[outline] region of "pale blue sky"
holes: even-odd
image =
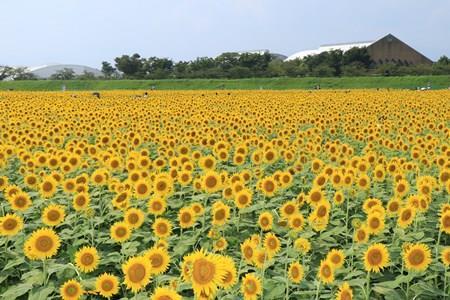
[[[433,60],[444,54],[450,55],[450,0],[377,0],[369,1],[357,0],[216,0],[54,0],[0,0],[0,64],[32,66],[50,63],[62,63],[85,64],[98,68],[102,60],[113,61],[114,57],[124,54],[138,53],[146,57],[154,56],[167,57],[177,60],[188,60],[201,56],[214,56],[226,51],[265,49],[288,55],[301,50],[315,48],[322,44],[376,39],[388,33],[392,33]]]

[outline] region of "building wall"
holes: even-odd
[[[409,65],[426,64],[432,64],[432,61],[406,44],[395,37],[390,34],[370,45],[367,49],[372,58],[377,64],[392,63],[400,63]]]

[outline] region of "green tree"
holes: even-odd
[[[75,73],[73,69],[69,68],[64,68],[64,69],[56,71],[54,74],[52,74],[50,78],[56,80],[70,80],[75,78]]]
[[[116,68],[113,67],[109,62],[105,61],[103,61],[102,64],[101,72],[102,72],[105,78],[109,78],[113,77],[113,76],[116,72]]]
[[[367,47],[354,47],[343,53],[342,61],[343,65],[350,65],[353,63],[359,63],[363,65],[366,69],[370,68],[374,63],[370,56],[369,51],[368,53]]]
[[[27,71],[27,69],[23,67],[19,67],[12,70],[11,75],[14,79],[15,80],[34,80],[38,78],[33,74]]]
[[[4,66],[0,65],[0,80],[3,80],[11,76],[13,76],[12,75],[14,68],[8,66]]]
[[[130,78],[143,78],[145,74],[143,70],[143,64],[144,64],[143,60],[139,54],[136,53],[131,56],[127,55],[123,55],[120,57],[116,57],[115,60],[115,67],[125,75],[125,77]]]
[[[77,76],[77,79],[84,80],[95,80],[96,78],[95,74],[91,72],[85,71],[81,75]]]

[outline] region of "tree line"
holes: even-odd
[[[371,58],[366,48],[359,48],[355,47],[345,52],[338,50],[329,51],[295,60],[285,61],[269,53],[240,53],[230,52],[224,53],[214,58],[210,57],[200,57],[190,61],[174,61],[170,59],[154,57],[145,58],[138,54],[120,56],[115,58],[113,64],[104,60],[101,67],[102,78],[113,79],[174,79],[207,78],[227,79],[261,77],[308,77],[370,76],[437,75],[450,75],[450,60],[447,56],[443,56],[433,64],[415,65],[410,65],[402,63],[396,63],[376,64]],[[34,79],[33,74],[29,73],[23,68],[15,68],[0,66],[0,80],[10,77],[16,80],[27,79]],[[54,73],[51,79],[95,79],[94,74],[87,72],[78,76],[70,69],[64,69]]]
[[[327,77],[380,75],[385,76],[420,75],[450,75],[450,60],[447,56],[443,56],[436,62],[431,65],[408,65],[401,63],[376,64],[371,58],[366,48],[359,48],[355,47],[345,52],[338,50],[329,51],[314,55],[307,56],[302,59],[284,61],[269,53],[260,54],[256,53],[224,53],[215,58],[207,57],[201,57],[191,61],[183,61],[175,62],[167,58],[161,58],[155,57],[145,58],[137,54],[116,57],[114,67],[108,62],[102,62],[102,73],[107,77],[117,77],[119,73],[121,77],[131,79],[209,78],[240,78],[263,77]]]

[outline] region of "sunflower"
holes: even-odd
[[[444,248],[441,253],[441,260],[445,267],[448,268],[450,265],[450,246],[448,246]]]
[[[192,208],[190,207],[184,207],[180,209],[178,215],[178,220],[181,228],[188,228],[193,227],[196,221],[196,215]]]
[[[119,193],[113,198],[112,203],[113,207],[123,210],[127,209],[129,206],[129,202],[131,193],[128,191],[123,191]]]
[[[410,225],[411,225],[414,219],[416,214],[416,210],[412,207],[408,206],[408,207],[401,208],[398,214],[398,217],[397,222],[398,226],[402,228],[406,228]]]
[[[400,198],[404,197],[409,191],[409,184],[406,180],[402,179],[396,183],[395,190],[395,194]]]
[[[139,179],[134,185],[134,194],[137,199],[143,199],[147,198],[150,194],[151,193],[151,189],[150,185],[146,179]]]
[[[156,216],[158,216],[164,213],[166,209],[167,205],[167,203],[165,199],[160,197],[152,197],[148,202],[147,206],[148,210],[148,212]]]
[[[27,187],[34,190],[38,187],[38,177],[34,174],[29,174],[24,177],[24,182]]]
[[[8,177],[4,176],[1,176],[0,179],[0,191],[3,191],[8,185],[9,181]],[[37,183],[37,178],[35,175],[35,177]],[[25,183],[27,183],[26,180],[26,176],[25,179]]]
[[[252,239],[246,239],[245,241],[241,243],[240,247],[242,256],[247,263],[252,263],[254,258],[255,250],[255,244],[250,240]]]
[[[234,201],[237,208],[238,207],[240,209],[250,206],[252,202],[252,194],[250,190],[248,189],[244,189],[236,193]]]
[[[224,261],[218,255],[207,253],[203,250],[199,250],[194,252],[191,257],[192,268],[190,274],[190,276],[192,287],[196,296],[204,295],[208,297],[214,296],[216,292],[219,285],[221,285],[223,279],[226,273],[226,269],[224,265]]]
[[[298,262],[294,262],[290,264],[288,272],[288,279],[294,283],[298,283],[303,279],[304,275],[304,270],[302,265]]]
[[[56,255],[61,243],[60,244],[60,239],[56,233],[52,229],[42,228],[34,231],[31,235],[25,242],[24,247],[24,251],[26,256],[31,259],[42,259],[49,258]]]
[[[374,272],[378,273],[384,268],[388,265],[390,259],[389,254],[387,248],[384,244],[378,243],[372,245],[368,247],[364,254],[364,265],[367,272]]]
[[[86,210],[89,206],[90,202],[90,198],[89,194],[85,192],[82,192],[75,195],[72,203],[75,210],[78,211]]]
[[[13,236],[20,232],[22,229],[24,225],[22,217],[19,216],[15,214],[6,214],[5,216],[1,217],[0,218],[0,236]]]
[[[365,226],[361,226],[355,230],[354,236],[354,240],[358,243],[365,243],[368,241],[369,237],[369,233],[367,227],[367,226],[363,225]]]
[[[168,252],[165,248],[157,247],[153,247],[145,252],[144,256],[149,260],[151,267],[151,273],[154,274],[160,274],[164,273],[167,269],[169,265],[170,261],[170,257]]]
[[[106,169],[98,169],[94,171],[91,176],[91,182],[95,185],[102,185],[106,184],[108,176],[108,173]]]
[[[282,218],[283,219],[288,219],[299,212],[299,209],[297,201],[293,200],[291,200],[284,203],[279,210],[280,210],[280,214]]]
[[[153,183],[153,189],[156,195],[165,196],[170,194],[172,192],[173,188],[173,182],[171,178],[165,173],[161,173],[156,176]]]
[[[153,233],[158,237],[161,238],[166,238],[170,236],[172,229],[172,225],[170,221],[164,218],[157,218],[154,222],[152,226]]]
[[[213,193],[217,191],[221,188],[221,182],[219,174],[213,171],[208,171],[202,178],[202,186],[204,190],[208,193]]]
[[[428,267],[431,262],[431,252],[427,245],[419,243],[415,244],[409,246],[406,251],[403,252],[403,257],[405,265],[408,270],[417,271],[425,271]]]
[[[311,249],[311,245],[310,243],[307,239],[303,238],[297,238],[294,242],[294,248],[301,253],[304,254],[308,253]]]
[[[203,215],[205,209],[204,208],[202,204],[197,202],[195,202],[191,204],[191,207],[195,213],[197,217]]]
[[[447,212],[442,213],[439,221],[440,223],[440,230],[448,234],[450,234],[450,210],[445,211]]]
[[[29,195],[25,192],[21,191],[18,191],[15,193],[8,199],[12,209],[15,210],[20,211],[24,211],[28,209],[32,204],[32,202]]]
[[[77,281],[73,279],[66,281],[60,288],[60,294],[63,300],[75,300],[80,299],[80,298],[84,293],[85,292],[81,284]]]
[[[144,221],[144,213],[142,210],[135,208],[130,208],[125,212],[124,216],[124,220],[128,225],[131,229],[135,229],[141,227]]]
[[[400,199],[396,198],[391,198],[387,204],[387,212],[388,216],[396,216],[399,212],[402,206],[402,203]]]
[[[353,298],[353,292],[351,288],[347,282],[344,282],[339,288],[339,289],[336,295],[336,300],[352,300]]]
[[[63,190],[67,193],[71,193],[75,192],[76,188],[77,185],[75,180],[73,179],[66,179],[63,184]]]
[[[41,217],[44,224],[48,226],[56,226],[60,224],[64,221],[65,215],[65,210],[64,206],[52,204],[48,206],[44,209],[42,213],[42,217]]]
[[[123,222],[117,222],[113,224],[110,228],[110,234],[112,239],[116,242],[121,243],[129,239],[131,235],[131,230],[128,224],[127,223],[122,221]]]
[[[364,190],[364,191],[369,189],[371,185],[370,178],[367,174],[363,173],[357,178],[356,182],[360,190]]]
[[[41,194],[43,198],[50,198],[56,193],[57,185],[57,181],[51,176],[46,176],[43,180],[40,185],[40,194]]]
[[[373,207],[378,206],[382,206],[382,203],[380,199],[374,198],[369,198],[365,200],[363,204],[363,211],[367,214],[369,214],[370,211]]]
[[[303,215],[301,213],[297,213],[289,218],[289,227],[293,230],[297,232],[302,230],[305,222],[304,219]]]
[[[258,224],[260,228],[264,231],[268,231],[272,229],[273,221],[273,217],[271,213],[267,211],[262,213],[261,213],[258,219]]]
[[[335,204],[339,205],[343,204],[345,200],[344,193],[341,191],[337,191],[334,195],[333,200]]]
[[[314,216],[314,219],[318,219],[319,221],[323,221],[328,220],[330,212],[331,206],[328,200],[324,199],[317,203],[313,212],[311,215]]]
[[[379,182],[383,182],[385,178],[385,169],[383,165],[377,165],[374,170],[373,174],[376,181]]]
[[[11,201],[17,193],[23,192],[22,191],[18,186],[14,185],[8,185],[4,190],[4,194],[6,199],[11,202]]]
[[[338,269],[342,267],[344,263],[345,257],[345,255],[343,251],[342,250],[332,249],[332,250],[328,252],[327,257],[326,259],[332,264],[334,269]]]
[[[276,193],[277,189],[277,185],[276,180],[272,177],[267,177],[263,179],[259,182],[260,189],[264,195],[264,196],[269,197],[271,197]]]
[[[273,257],[275,254],[279,252],[281,248],[281,244],[279,240],[276,236],[276,235],[270,232],[265,234],[264,242],[264,246],[269,256],[269,257]]]
[[[78,269],[79,269],[83,272],[88,273],[94,271],[98,266],[100,257],[96,248],[92,247],[85,246],[77,251],[75,254],[75,263]]]
[[[226,249],[228,245],[228,243],[224,237],[220,237],[219,239],[215,240],[213,245],[214,251],[222,251]]]
[[[307,200],[308,204],[309,204],[313,207],[315,207],[317,204],[318,203],[325,198],[323,191],[319,188],[314,188],[312,189],[311,189],[308,195]]]
[[[320,280],[322,282],[326,284],[332,283],[334,280],[334,271],[333,266],[330,262],[326,260],[322,260],[320,266],[319,265],[319,270],[317,276]]]
[[[204,170],[211,170],[215,169],[216,163],[216,159],[211,155],[210,155],[200,158],[199,162],[199,166]]]
[[[122,266],[122,270],[124,274],[124,282],[127,288],[130,289],[135,293],[142,289],[146,287],[146,285],[150,282],[151,272],[151,266],[149,263],[147,258],[142,256],[136,256],[138,257],[133,257],[127,260]]]
[[[212,215],[213,219],[212,224],[218,226],[224,225],[229,219],[230,217],[230,208],[229,206],[224,204],[220,201],[214,203],[212,209]]]
[[[186,186],[190,183],[192,182],[192,175],[190,171],[183,171],[178,174],[177,179],[181,186]]]
[[[241,291],[243,295],[245,300],[256,300],[258,297],[262,292],[262,287],[260,279],[254,274],[256,273],[247,273],[242,280],[241,289]]]
[[[119,279],[115,276],[111,274],[105,273],[101,274],[103,275],[98,276],[95,282],[95,290],[102,296],[108,298],[110,298],[115,295],[119,292]]]
[[[367,229],[369,234],[379,235],[384,229],[385,227],[385,221],[383,216],[379,213],[370,213],[367,218]]]
[[[172,289],[171,288],[157,287],[154,291],[152,295],[150,296],[150,300],[182,300],[182,296]]]
[[[236,267],[234,262],[232,258],[228,256],[222,256],[221,258],[223,261],[223,265],[225,269],[225,274],[220,285],[222,288],[226,289],[226,290],[231,288],[236,284],[238,279]]]

